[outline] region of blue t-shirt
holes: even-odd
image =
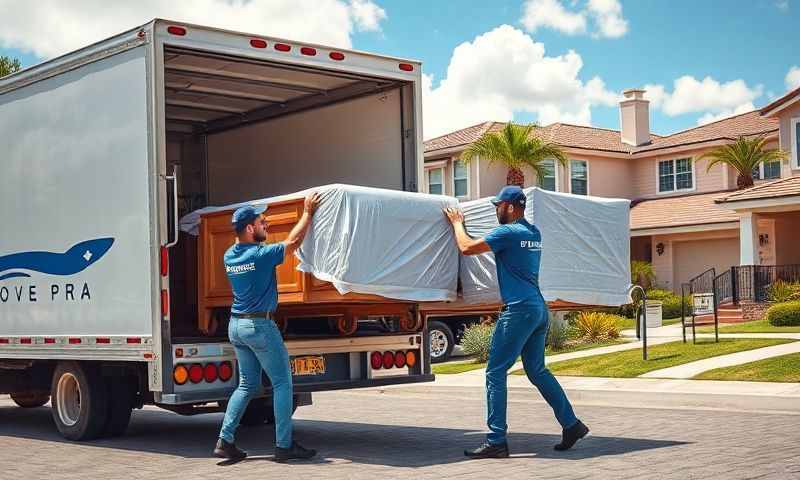
[[[540,293],[538,280],[541,257],[541,235],[539,229],[523,218],[514,223],[501,225],[495,228],[486,235],[484,239],[490,247],[495,256],[497,273],[501,296],[503,303],[507,305],[517,305],[540,304],[544,301]]]
[[[283,263],[284,259],[284,243],[269,244],[239,243],[231,246],[224,254],[224,261],[226,272],[232,288],[234,299],[231,309],[232,313],[274,312],[277,307],[277,287],[275,267]]]

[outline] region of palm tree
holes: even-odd
[[[752,173],[760,164],[775,161],[781,161],[789,157],[785,151],[778,149],[764,149],[766,139],[764,135],[750,138],[741,135],[734,143],[717,147],[699,156],[697,160],[710,159],[707,171],[718,164],[728,165],[732,167],[738,172],[737,183],[737,189],[747,188],[754,185]]]
[[[478,157],[487,159],[490,164],[499,161],[508,168],[507,179],[507,185],[514,185],[523,186],[525,178],[522,168],[527,165],[539,179],[543,178],[548,172],[543,162],[548,159],[554,159],[564,166],[567,162],[567,156],[557,144],[544,141],[533,133],[538,127],[534,124],[525,126],[509,123],[499,132],[486,133],[480,138],[465,149],[461,156],[461,160],[467,163]]]

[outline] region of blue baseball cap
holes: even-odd
[[[252,223],[257,218],[267,210],[267,205],[261,206],[246,205],[235,210],[232,216],[232,223],[237,232],[242,231],[247,225]]]
[[[502,188],[502,189],[492,201],[493,205],[498,205],[503,202],[506,202],[525,206],[526,202],[526,197],[523,191],[519,186],[511,185]]]

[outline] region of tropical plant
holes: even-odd
[[[631,274],[631,284],[639,285],[646,289],[650,288],[656,279],[655,271],[651,263],[644,261],[634,260],[630,262]]]
[[[742,189],[754,185],[752,171],[764,162],[782,161],[788,157],[787,153],[780,149],[765,149],[764,147],[767,141],[766,137],[762,135],[753,137],[740,136],[734,143],[717,147],[699,156],[697,160],[708,159],[707,171],[718,164],[731,166],[738,172],[737,181],[737,188]]]
[[[786,302],[796,300],[800,300],[800,282],[788,282],[781,280],[777,280],[768,287],[768,299],[773,302]]]
[[[550,347],[554,351],[562,350],[566,345],[569,338],[568,334],[569,330],[568,323],[565,321],[551,321],[548,330],[546,341],[546,346]]]
[[[13,59],[7,56],[0,56],[0,77],[3,77],[17,71],[21,68],[21,64],[20,60],[15,58]]]
[[[468,163],[478,157],[488,160],[490,164],[498,161],[508,168],[506,181],[507,185],[514,185],[523,186],[525,179],[522,168],[527,167],[540,179],[547,175],[548,171],[544,161],[549,159],[553,159],[562,165],[567,165],[567,156],[557,144],[546,142],[536,135],[536,131],[539,127],[534,124],[525,126],[509,123],[502,130],[495,132],[488,132],[466,148],[460,157],[463,162]]]
[[[475,357],[475,361],[481,363],[485,363],[488,359],[492,336],[494,329],[494,324],[475,324],[465,330],[461,342],[461,347],[466,353]]]
[[[618,338],[620,333],[618,325],[623,321],[620,317],[609,313],[587,311],[589,312],[583,312],[575,319],[573,327],[576,337],[582,340],[592,342]]]

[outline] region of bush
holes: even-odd
[[[614,339],[619,337],[619,328],[618,323],[620,318],[616,315],[600,312],[582,312],[576,319],[573,326],[576,337],[582,340],[590,342],[596,342],[609,339]]]
[[[630,262],[631,278],[631,284],[640,285],[646,289],[652,286],[656,279],[656,275],[653,266],[648,262],[634,260]]]
[[[769,323],[774,326],[800,326],[800,301],[793,301],[774,305],[767,310],[766,317]]]
[[[779,303],[800,300],[800,282],[788,282],[781,280],[777,280],[768,287],[768,299],[773,302]]]
[[[569,338],[569,332],[568,323],[565,321],[555,321],[550,323],[546,340],[546,345],[555,351],[563,349],[566,345]]]
[[[668,290],[655,288],[646,291],[648,300],[662,301],[662,316],[664,319],[677,318],[681,316],[681,297]],[[628,318],[635,318],[636,308],[634,304],[630,304],[619,307],[618,314]],[[687,314],[690,314],[691,302],[688,296],[685,305]]]
[[[462,349],[468,354],[474,356],[477,362],[481,363],[485,363],[488,359],[492,336],[494,329],[494,324],[478,324],[469,327],[464,332],[461,342]]]

